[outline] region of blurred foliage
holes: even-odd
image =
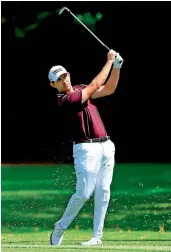
[[[39,19],[37,20],[41,20],[51,15],[51,13],[47,11],[39,13],[37,18]]]
[[[16,37],[20,38],[24,38],[26,33],[27,32],[34,29],[38,28],[38,27],[43,19],[44,19],[50,16],[53,13],[47,12],[49,11],[46,11],[39,13],[37,17],[37,20],[34,22],[36,23],[30,24],[23,29],[22,29],[18,27],[15,28],[15,33]]]
[[[80,14],[76,15],[78,19],[86,25],[93,31],[95,31],[95,26],[98,20],[99,22],[102,18],[102,14],[101,13],[97,13],[94,17],[90,12],[85,12],[87,13],[83,13],[83,15]],[[74,22],[78,24],[80,23],[75,19],[74,18]]]
[[[15,36],[19,38],[24,38],[27,32],[34,29],[38,28],[38,27],[41,23],[42,20],[52,15],[52,13],[47,11],[44,11],[39,13],[36,20],[35,19],[35,23],[31,24],[30,24],[23,29],[18,27],[15,28]],[[78,19],[86,25],[93,31],[95,31],[96,26],[95,28],[97,22],[101,20],[103,16],[102,13],[99,12],[94,15],[96,16],[94,16],[89,12],[84,12],[86,13],[76,15]],[[77,20],[73,18],[73,22],[80,25],[80,24]],[[57,15],[61,9],[57,9],[56,12]]]

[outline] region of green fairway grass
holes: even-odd
[[[92,251],[128,251],[170,251],[171,243],[171,164],[148,164],[116,164],[113,180],[111,187],[111,198],[105,221],[105,226],[103,240],[103,245],[98,248],[83,248],[79,245],[81,241],[87,240],[92,237],[93,217],[93,210],[94,202],[92,197],[86,203],[76,218],[65,233],[64,241],[58,251]],[[40,165],[2,165],[1,171],[2,183],[1,191],[2,205],[1,217],[2,219],[2,251],[7,252],[35,251],[45,252],[55,248],[49,246],[49,237],[55,223],[62,215],[72,194],[75,189],[75,174],[73,165],[68,164],[46,165]]]
[[[147,231],[135,231],[131,232],[121,231],[114,231],[108,229],[104,231],[103,241],[103,245],[96,247],[84,247],[80,246],[80,243],[87,240],[91,237],[92,233],[90,230],[84,231],[86,230],[69,230],[65,232],[64,239],[62,245],[58,247],[49,246],[49,239],[50,233],[49,231],[37,232],[32,231],[28,233],[14,233],[3,235],[3,246],[2,244],[3,251],[11,251],[15,252],[28,251],[40,251],[40,252],[52,250],[55,248],[58,251],[100,251],[146,251],[171,251],[170,233],[166,232],[163,233]]]

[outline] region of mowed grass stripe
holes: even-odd
[[[6,244],[2,245],[2,248],[39,248],[57,249],[80,249],[82,248],[87,250],[91,249],[91,250],[95,249],[99,249],[99,250],[103,249],[110,250],[147,250],[166,251],[171,251],[171,247],[169,246],[148,246],[150,245],[144,246],[126,245],[111,245],[109,246],[105,245],[86,247],[84,247],[76,245],[63,245],[59,246],[41,245],[15,245]]]

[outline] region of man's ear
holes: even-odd
[[[50,84],[54,89],[54,82],[50,82]]]

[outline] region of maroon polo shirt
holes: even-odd
[[[73,86],[74,92],[67,94],[62,97],[58,97],[58,106],[63,109],[63,112],[69,120],[67,123],[68,123],[68,128],[71,128],[72,131],[73,141],[78,142],[84,142],[85,140],[102,137],[107,136],[107,133],[103,123],[96,106],[94,103],[93,99],[90,98],[85,102],[83,104],[81,103],[82,99],[82,90],[87,86],[82,84],[82,85]]]

